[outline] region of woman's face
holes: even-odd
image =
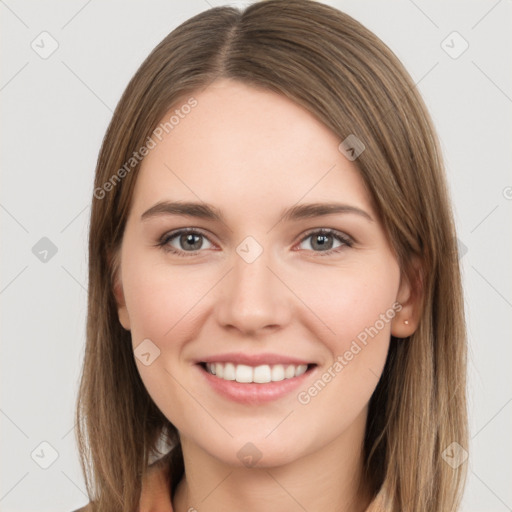
[[[401,283],[398,265],[356,166],[338,148],[342,140],[304,109],[282,95],[222,79],[194,96],[198,104],[189,109],[177,104],[161,122],[166,122],[178,108],[180,120],[157,143],[142,162],[122,243],[116,290],[120,321],[131,333],[137,368],[152,399],[179,431],[183,440],[206,455],[229,464],[268,466],[288,463],[335,443],[359,439],[364,429],[368,404],[385,364],[391,334],[401,337],[408,335],[403,324],[405,310],[396,304],[407,300],[410,291],[405,281]]]

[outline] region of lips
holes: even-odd
[[[317,364],[303,359],[275,354],[262,354],[230,353],[210,356],[196,362],[195,366],[199,369],[200,373],[213,390],[228,399],[245,404],[261,404],[284,397],[300,386],[307,380],[317,373]]]

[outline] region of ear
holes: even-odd
[[[109,258],[111,262],[111,267],[113,270],[112,287],[117,306],[119,320],[124,329],[130,331],[130,320],[125,300],[121,273],[121,269],[118,258],[120,252],[115,252],[117,253]]]
[[[419,258],[414,257],[411,263],[411,267],[410,272],[402,273],[396,300],[402,306],[393,319],[391,323],[391,334],[397,338],[406,338],[412,335],[416,330],[418,326],[421,314],[423,294],[423,288],[422,267]]]

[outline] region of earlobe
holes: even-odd
[[[130,330],[130,322],[123,291],[122,284],[116,281],[113,288],[114,294],[116,300],[119,320],[124,329]]]
[[[423,291],[423,284],[420,261],[416,258],[412,263],[413,270],[411,278],[402,273],[399,289],[397,295],[397,301],[401,306],[391,323],[391,334],[397,338],[406,338],[412,335],[417,329],[421,314],[421,306]]]
[[[114,296],[117,306],[119,320],[124,329],[130,331],[130,321],[125,299],[124,296],[124,291],[122,283],[121,273],[119,263],[115,257],[113,261],[112,260],[114,270],[113,281],[113,285],[112,287]]]

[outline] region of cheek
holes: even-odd
[[[315,314],[310,326],[317,324],[316,331],[323,334],[322,338],[334,355],[348,350],[353,340],[358,338],[364,342],[364,334],[373,327],[377,326],[378,335],[372,330],[374,337],[382,339],[390,336],[390,321],[394,315],[392,307],[396,300],[399,278],[399,269],[395,261],[386,259],[375,263],[356,266],[320,268],[315,272],[303,273],[294,286],[307,308]],[[323,327],[319,332],[318,326]]]
[[[199,269],[191,271],[192,267],[185,267],[165,265],[160,263],[145,263],[137,258],[126,261],[126,274],[123,268],[123,282],[126,301],[131,323],[132,336],[135,345],[141,339],[148,338],[162,341],[168,339],[181,339],[184,335],[183,331],[200,307],[200,302],[211,287],[211,279]]]

